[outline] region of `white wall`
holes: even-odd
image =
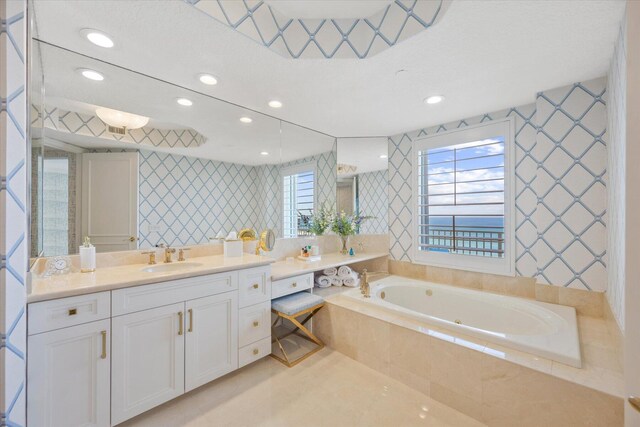
[[[622,332],[624,332],[624,299],[625,265],[624,252],[626,236],[625,229],[625,169],[626,111],[626,91],[627,87],[626,64],[626,26],[623,20],[608,74],[608,126],[609,130],[608,159],[608,217],[609,221],[608,244],[608,286],[606,295],[614,315]]]

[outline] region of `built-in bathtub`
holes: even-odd
[[[581,358],[576,315],[574,308],[440,284],[394,276],[390,276],[371,284],[370,298],[364,298],[358,289],[350,290],[343,295],[393,311],[430,324],[469,335],[579,368],[581,367]]]

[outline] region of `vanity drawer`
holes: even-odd
[[[271,315],[271,301],[266,302],[243,308],[239,310],[239,346],[242,347],[260,340],[271,336],[271,329],[270,325]]]
[[[261,340],[252,344],[245,346],[239,349],[238,356],[238,367],[240,368],[249,364],[261,358],[271,354],[271,338],[269,337]]]
[[[33,303],[28,305],[28,334],[32,335],[44,332],[99,320],[110,318],[110,293],[106,291],[97,293]]]
[[[304,290],[311,289],[313,286],[313,273],[297,276],[279,280],[272,282],[272,299],[298,292]]]
[[[271,269],[269,265],[265,267],[260,267],[243,270],[239,272],[239,307],[242,308],[271,300],[271,280],[270,275]]]
[[[185,301],[236,290],[238,286],[238,271],[233,271],[222,273],[188,278],[153,284],[131,287],[112,291],[112,306],[113,316],[117,316],[171,304],[181,301]]]

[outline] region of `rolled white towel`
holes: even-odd
[[[322,288],[326,288],[331,286],[332,284],[331,278],[323,275],[322,275],[315,277],[315,282],[317,287]]]
[[[354,288],[359,286],[359,283],[360,279],[358,279],[356,275],[350,275],[342,278],[344,286]]]
[[[328,276],[330,277],[335,276],[338,274],[338,270],[334,267],[332,267],[330,268],[324,269],[322,273],[324,274],[322,275]]]
[[[336,286],[338,287],[343,286],[344,283],[342,278],[335,276],[337,277],[331,277],[331,282],[332,286]]]
[[[350,267],[346,266],[342,266],[338,268],[337,274],[341,277],[348,276],[352,273],[352,269]]]

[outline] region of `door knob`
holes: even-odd
[[[636,410],[640,412],[640,397],[629,396],[628,401],[632,407]]]
[[[134,241],[138,240],[138,238],[134,236],[131,236],[129,239],[130,242],[134,242]]]

